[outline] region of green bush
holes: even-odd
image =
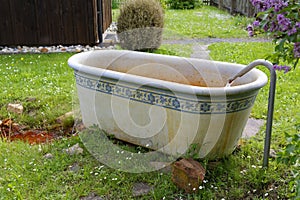
[[[167,0],[159,0],[160,3],[163,9],[167,9]]]
[[[146,51],[158,49],[161,44],[162,40],[162,34],[164,22],[164,15],[163,10],[159,1],[157,0],[127,0],[121,5],[120,10],[120,14],[117,20],[118,28],[117,32],[120,43],[121,48],[131,50]]]
[[[112,9],[118,9],[121,2],[121,0],[112,0]]]
[[[170,9],[192,9],[196,8],[201,7],[202,3],[203,4],[201,0],[167,0],[167,2],[169,6]]]

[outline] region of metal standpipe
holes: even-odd
[[[276,81],[276,72],[273,67],[273,64],[268,61],[261,59],[259,59],[252,62],[246,67],[233,77],[228,80],[229,83],[231,83],[237,78],[242,76],[248,72],[255,67],[260,65],[264,66],[268,68],[270,72],[270,85],[269,90],[268,107],[267,116],[266,131],[264,147],[263,166],[264,167],[268,167],[269,156],[270,152],[271,137],[272,129],[273,118],[274,106],[275,95]]]

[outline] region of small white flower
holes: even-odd
[[[252,168],[256,168],[258,166],[252,165],[251,166]]]
[[[266,197],[270,194],[267,193],[265,193],[264,196]]]
[[[197,188],[193,188],[193,191],[197,190],[195,189]]]
[[[207,180],[203,180],[203,183],[207,183],[209,181]]]
[[[204,187],[203,186],[199,186],[199,188],[201,191]]]

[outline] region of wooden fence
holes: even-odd
[[[62,44],[66,45],[79,44],[96,44],[102,41],[102,34],[110,24],[112,20],[111,11],[111,0],[0,0],[0,45],[26,45],[30,46],[35,45],[55,45]]]
[[[254,15],[257,11],[251,3],[250,0],[211,0],[210,3],[212,5],[218,6],[220,9],[224,9],[229,10],[231,14],[236,14],[236,13],[244,15],[248,17],[253,17]]]

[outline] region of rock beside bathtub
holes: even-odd
[[[11,112],[18,114],[22,114],[24,109],[22,105],[23,104],[17,104],[9,103],[7,109],[10,113]]]
[[[188,159],[182,159],[178,161],[173,164],[172,176],[172,180],[176,186],[184,190],[188,193],[192,193],[198,191],[201,184],[204,179],[206,171],[199,162],[196,161],[190,158]]]
[[[142,182],[137,182],[139,183],[135,183],[133,186],[133,188],[132,193],[134,197],[137,197],[142,196],[147,194],[153,190],[153,186],[151,186],[146,183]]]
[[[69,148],[65,149],[64,148],[64,152],[65,152],[70,155],[76,155],[81,154],[83,153],[83,149],[80,147],[78,143],[74,145]]]

